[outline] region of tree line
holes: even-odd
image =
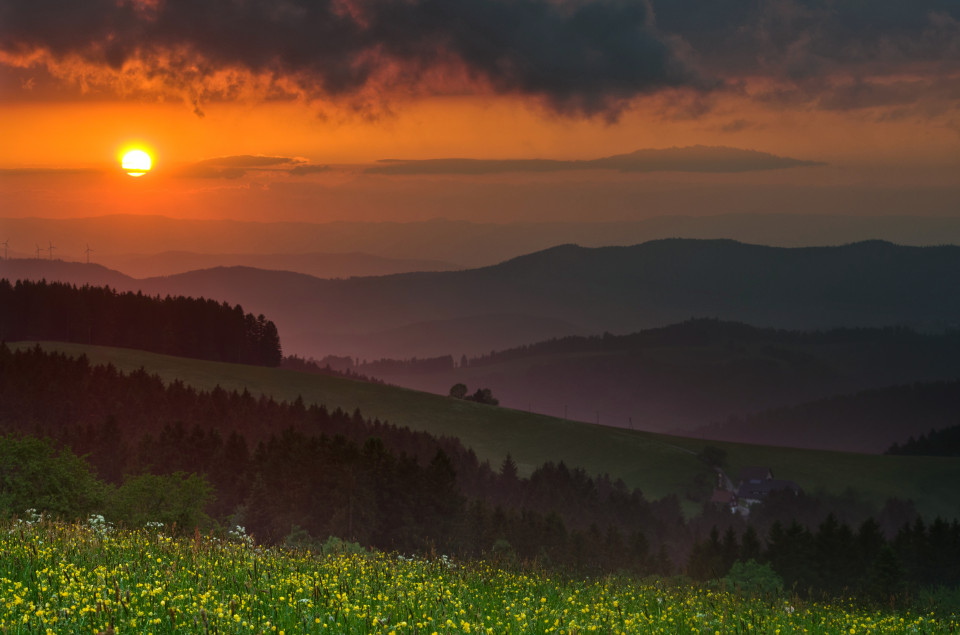
[[[542,464],[525,478],[509,455],[495,468],[452,438],[440,438],[338,409],[225,390],[198,391],[176,380],[168,384],[142,370],[128,373],[33,347],[14,351],[0,345],[0,425],[4,432],[51,438],[62,456],[81,455],[112,497],[72,496],[74,508],[50,506],[51,511],[83,515],[103,507],[125,522],[170,519],[192,532],[191,523],[242,524],[262,542],[319,542],[332,535],[380,549],[409,553],[437,551],[467,557],[483,556],[512,561],[528,561],[579,573],[685,574],[708,580],[728,574],[734,563],[753,559],[769,564],[788,586],[812,594],[853,588],[860,577],[884,570],[893,590],[956,583],[956,569],[946,566],[960,542],[960,525],[937,520],[925,526],[909,503],[891,500],[880,511],[848,497],[781,494],[754,508],[750,521],[706,505],[699,516],[687,520],[675,495],[654,502],[622,482],[557,463]],[[23,513],[22,506],[42,507],[47,497],[0,498],[5,513]],[[22,461],[0,456],[0,478],[15,476]]]
[[[707,539],[696,542],[692,549],[687,568],[688,575],[697,580],[718,580],[728,575],[735,563],[753,561],[769,565],[779,578],[780,584],[796,592],[831,597],[853,594],[883,601],[912,589],[936,587],[955,587],[960,584],[960,521],[948,522],[939,518],[928,524],[921,517],[903,526],[888,540],[875,518],[867,518],[855,529],[839,521],[833,513],[812,529],[794,521],[789,523],[775,522],[763,541],[752,525],[739,535],[730,527],[723,535],[714,526]]]
[[[334,356],[329,356],[319,361],[312,358],[303,358],[296,355],[283,356],[280,367],[284,369],[313,374],[341,377],[370,383],[385,384],[383,380],[366,376],[353,370],[354,366],[351,359],[347,357],[338,358]],[[333,366],[327,361],[332,359],[346,360],[350,363],[345,364],[341,363]]]
[[[752,326],[741,322],[726,321],[715,318],[694,318],[678,323],[618,336],[605,331],[602,335],[560,337],[464,359],[461,365],[473,367],[490,365],[535,356],[614,351],[619,352],[636,352],[659,348],[720,346],[756,344],[783,346],[821,346],[840,343],[884,342],[904,346],[928,347],[934,345],[941,347],[956,347],[960,342],[960,330],[950,329],[940,333],[920,332],[904,326],[872,327],[841,327],[824,330],[791,330]]]
[[[922,434],[918,438],[910,437],[904,444],[894,443],[885,453],[891,455],[942,456],[960,456],[960,425],[954,425],[937,430],[932,429],[926,434]]]
[[[4,278],[0,282],[0,341],[51,340],[131,348],[197,359],[271,366],[278,366],[282,358],[280,339],[276,325],[264,316],[244,312],[241,306],[201,298],[145,296],[140,292],[118,292],[107,287],[78,286],[56,282],[18,280],[15,284]]]

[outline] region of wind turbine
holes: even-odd
[[[90,261],[89,257],[90,253],[95,251],[96,250],[92,250],[87,243],[85,251],[86,257],[86,262],[88,265]]]
[[[53,252],[55,248],[52,243],[52,241],[49,242],[49,247],[50,259],[52,262],[53,258]]]
[[[1,243],[4,247],[4,260],[7,260],[7,251],[8,247],[9,239],[8,239]]]
[[[37,243],[36,245],[36,257],[39,261],[40,257],[41,248]]]

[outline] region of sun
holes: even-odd
[[[151,156],[142,150],[130,150],[123,155],[121,163],[123,169],[126,170],[128,175],[136,177],[142,176],[150,170],[152,165]]]

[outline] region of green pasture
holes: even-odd
[[[592,475],[605,473],[643,491],[650,500],[677,493],[690,513],[697,507],[684,499],[696,473],[705,469],[695,456],[706,445],[713,445],[727,452],[727,470],[733,478],[742,466],[770,466],[776,477],[793,480],[806,490],[839,494],[851,490],[877,505],[891,497],[913,500],[923,515],[960,518],[960,458],[900,457],[821,451],[708,441],[584,423],[500,407],[493,407],[402,388],[271,368],[179,358],[133,350],[64,343],[43,342],[41,347],[75,356],[85,353],[93,364],[111,363],[123,372],[141,368],[168,381],[179,379],[195,388],[209,390],[218,385],[227,390],[244,390],[290,401],[301,395],[306,403],[324,403],[329,409],[361,410],[364,415],[437,435],[456,437],[496,468],[509,452],[525,475],[546,461],[563,461],[570,467],[582,467]],[[25,342],[11,345],[16,348],[35,345]]]

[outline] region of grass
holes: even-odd
[[[704,468],[695,456],[707,444],[726,450],[731,477],[743,466],[764,466],[772,468],[776,477],[794,480],[807,491],[840,494],[850,489],[877,506],[890,497],[914,500],[919,511],[928,517],[960,518],[960,458],[900,457],[808,450],[709,441],[582,423],[527,412],[489,406],[401,388],[283,370],[172,357],[132,350],[63,343],[42,343],[44,348],[74,355],[86,354],[93,363],[110,363],[127,372],[142,367],[168,381],[178,379],[200,389],[220,387],[270,395],[279,400],[293,400],[300,394],[304,400],[351,411],[359,406],[364,415],[436,434],[456,437],[495,467],[511,452],[523,476],[545,462],[564,460],[568,466],[585,468],[590,474],[607,473],[633,487],[639,487],[650,500],[674,493],[683,498],[696,473]],[[698,506],[685,500],[685,511],[694,512]],[[33,343],[13,344],[25,348]]]
[[[955,616],[942,617],[777,599],[750,599],[701,587],[614,577],[590,580],[553,579],[543,574],[510,572],[484,562],[456,564],[443,557],[427,560],[380,554],[326,555],[255,547],[243,540],[221,541],[213,538],[173,539],[153,529],[120,532],[100,524],[62,524],[43,521],[0,525],[0,630],[5,633],[279,633],[424,633],[537,634],[626,633],[952,633],[959,625]]]

